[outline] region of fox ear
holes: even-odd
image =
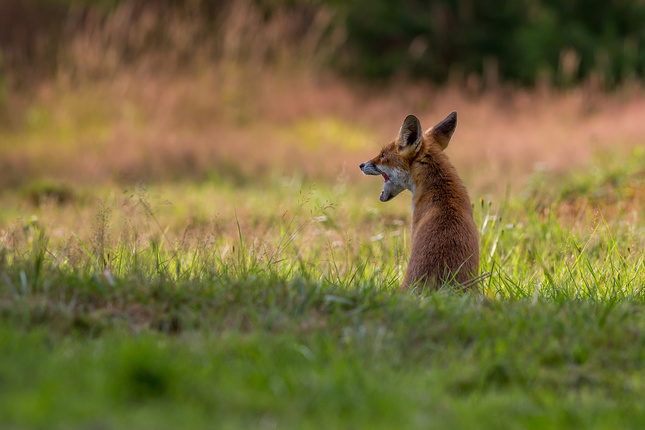
[[[444,151],[448,145],[457,125],[457,112],[453,110],[446,118],[430,129],[426,133],[434,138],[439,144]]]
[[[416,150],[421,142],[422,140],[423,134],[419,120],[413,115],[408,115],[405,119],[399,133],[399,146],[401,150],[408,147],[412,147]]]

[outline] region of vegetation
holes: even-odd
[[[526,29],[522,16],[558,23],[558,37],[581,36],[596,11],[639,17],[639,4],[598,6],[581,12],[577,3],[532,2],[528,9],[502,5],[493,17],[482,4],[436,2],[435,22],[413,4],[375,2],[359,23],[362,2],[252,1],[219,2],[19,1],[0,2],[0,425],[2,429],[125,428],[557,428],[642,428],[644,422],[645,352],[645,238],[641,214],[645,206],[645,100],[641,86],[629,81],[610,94],[592,82],[562,91],[548,85],[522,90],[493,85],[496,78],[532,82],[538,58],[507,69],[505,32],[525,55],[556,51],[523,48],[522,40],[558,44],[542,24]],[[385,204],[379,203],[380,179],[361,176],[358,166],[392,138],[406,114],[415,113],[426,128],[456,108],[460,124],[447,152],[468,187],[481,237],[481,269],[491,275],[465,295],[451,290],[398,292],[409,255],[409,192]],[[555,85],[600,72],[584,50],[557,60],[580,67],[552,73]],[[463,56],[452,60],[450,45],[424,43],[424,38],[453,33],[437,30],[450,21],[474,31],[443,42],[463,46]],[[626,23],[590,42],[598,50],[622,39]],[[455,80],[442,89],[405,78],[405,74]],[[395,14],[405,28],[374,28]],[[391,76],[395,63],[398,76],[379,85],[359,77]],[[353,74],[351,82],[340,78],[322,64]],[[483,63],[468,46],[474,39],[487,59]],[[373,36],[384,50],[373,53],[365,42]],[[633,64],[636,77],[643,65]]]
[[[519,427],[587,428],[640,427],[645,419],[641,399],[645,389],[642,351],[645,346],[643,234],[631,220],[632,208],[613,214],[614,202],[573,199],[567,191],[585,183],[598,187],[597,171],[620,172],[624,157],[616,156],[611,163],[557,178],[541,189],[543,200],[530,197],[474,204],[482,239],[481,269],[492,274],[475,293],[460,295],[453,291],[398,293],[396,288],[406,265],[407,202],[403,196],[381,209],[376,198],[352,187],[314,187],[299,182],[243,187],[180,184],[138,189],[124,194],[99,191],[106,199],[72,203],[44,195],[40,206],[28,206],[32,217],[8,223],[0,242],[0,302],[2,353],[1,414],[4,428],[122,427],[169,428],[181,425],[207,429],[215,420],[225,428],[276,426],[286,428],[332,426],[342,428],[440,427],[469,428]],[[642,150],[631,154],[633,169],[603,185],[620,187],[636,168],[645,169]],[[631,182],[636,192],[621,202],[642,209],[645,183]],[[210,220],[199,214],[234,209],[236,214]],[[195,212],[191,218],[181,214],[190,206]]]
[[[434,1],[430,3],[416,0],[400,1],[382,1],[352,0],[347,7],[348,42],[355,50],[354,60],[348,67],[362,75],[388,77],[405,70],[417,77],[442,82],[451,77],[457,79],[473,75],[485,79],[485,84],[494,85],[508,81],[525,84],[547,83],[565,87],[590,79],[599,80],[602,85],[613,86],[626,80],[644,76],[645,37],[640,24],[645,17],[645,7],[642,2],[633,1],[620,3],[567,1]]]
[[[143,0],[6,0],[0,7],[0,46],[16,67],[25,62],[39,61],[41,68],[52,71],[59,58],[73,56],[74,46],[70,44],[77,36],[91,30],[119,31],[121,35],[103,43],[123,43],[120,55],[131,60],[140,51],[177,49],[176,41],[201,48],[201,55],[216,56],[229,55],[232,47],[238,54],[272,62],[285,54],[284,47],[298,45],[323,63],[361,79],[409,76],[440,83],[450,80],[462,84],[494,86],[510,82],[526,85],[549,84],[566,87],[586,81],[608,89],[645,76],[645,35],[641,25],[645,18],[645,5],[640,1],[561,1],[545,0],[487,1],[351,0],[306,0],[286,1],[264,0],[224,1],[201,0],[197,1],[169,0],[154,2]],[[175,34],[168,25],[182,20],[190,20],[194,27],[189,33]],[[274,28],[269,38],[258,38],[249,30],[264,26]],[[156,24],[150,20],[152,11],[160,18]],[[123,25],[137,29],[125,31]],[[244,49],[238,51],[240,38]]]

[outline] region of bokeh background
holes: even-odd
[[[459,112],[459,127],[449,154],[475,197],[502,194],[509,185],[517,190],[534,171],[556,172],[585,164],[594,153],[639,145],[645,140],[645,101],[642,83],[645,70],[645,4],[641,1],[508,1],[440,0],[430,1],[348,0],[103,0],[3,0],[0,4],[0,189],[19,189],[38,194],[43,188],[63,197],[77,184],[118,184],[220,180],[237,186],[276,177],[298,175],[306,180],[377,185],[361,176],[357,166],[394,137],[404,115],[415,113],[427,128],[455,109]]]

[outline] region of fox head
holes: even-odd
[[[408,115],[405,119],[396,138],[382,149],[377,156],[359,166],[365,175],[381,175],[385,179],[380,197],[380,201],[385,202],[390,200],[406,189],[414,192],[414,182],[412,172],[412,166],[421,153],[431,157],[443,151],[448,145],[457,125],[457,114],[454,110],[446,118],[424,133],[419,120],[413,115]]]

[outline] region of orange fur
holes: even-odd
[[[386,179],[381,197],[382,202],[389,200],[406,188],[413,191],[413,207],[411,253],[407,273],[400,288],[405,289],[417,284],[427,284],[433,289],[453,279],[462,286],[479,274],[479,234],[473,219],[472,206],[466,189],[443,151],[447,146],[456,127],[456,111],[424,133],[417,118],[409,114],[404,122],[398,137],[384,148],[376,157],[360,166],[364,173],[373,175],[382,174]]]

